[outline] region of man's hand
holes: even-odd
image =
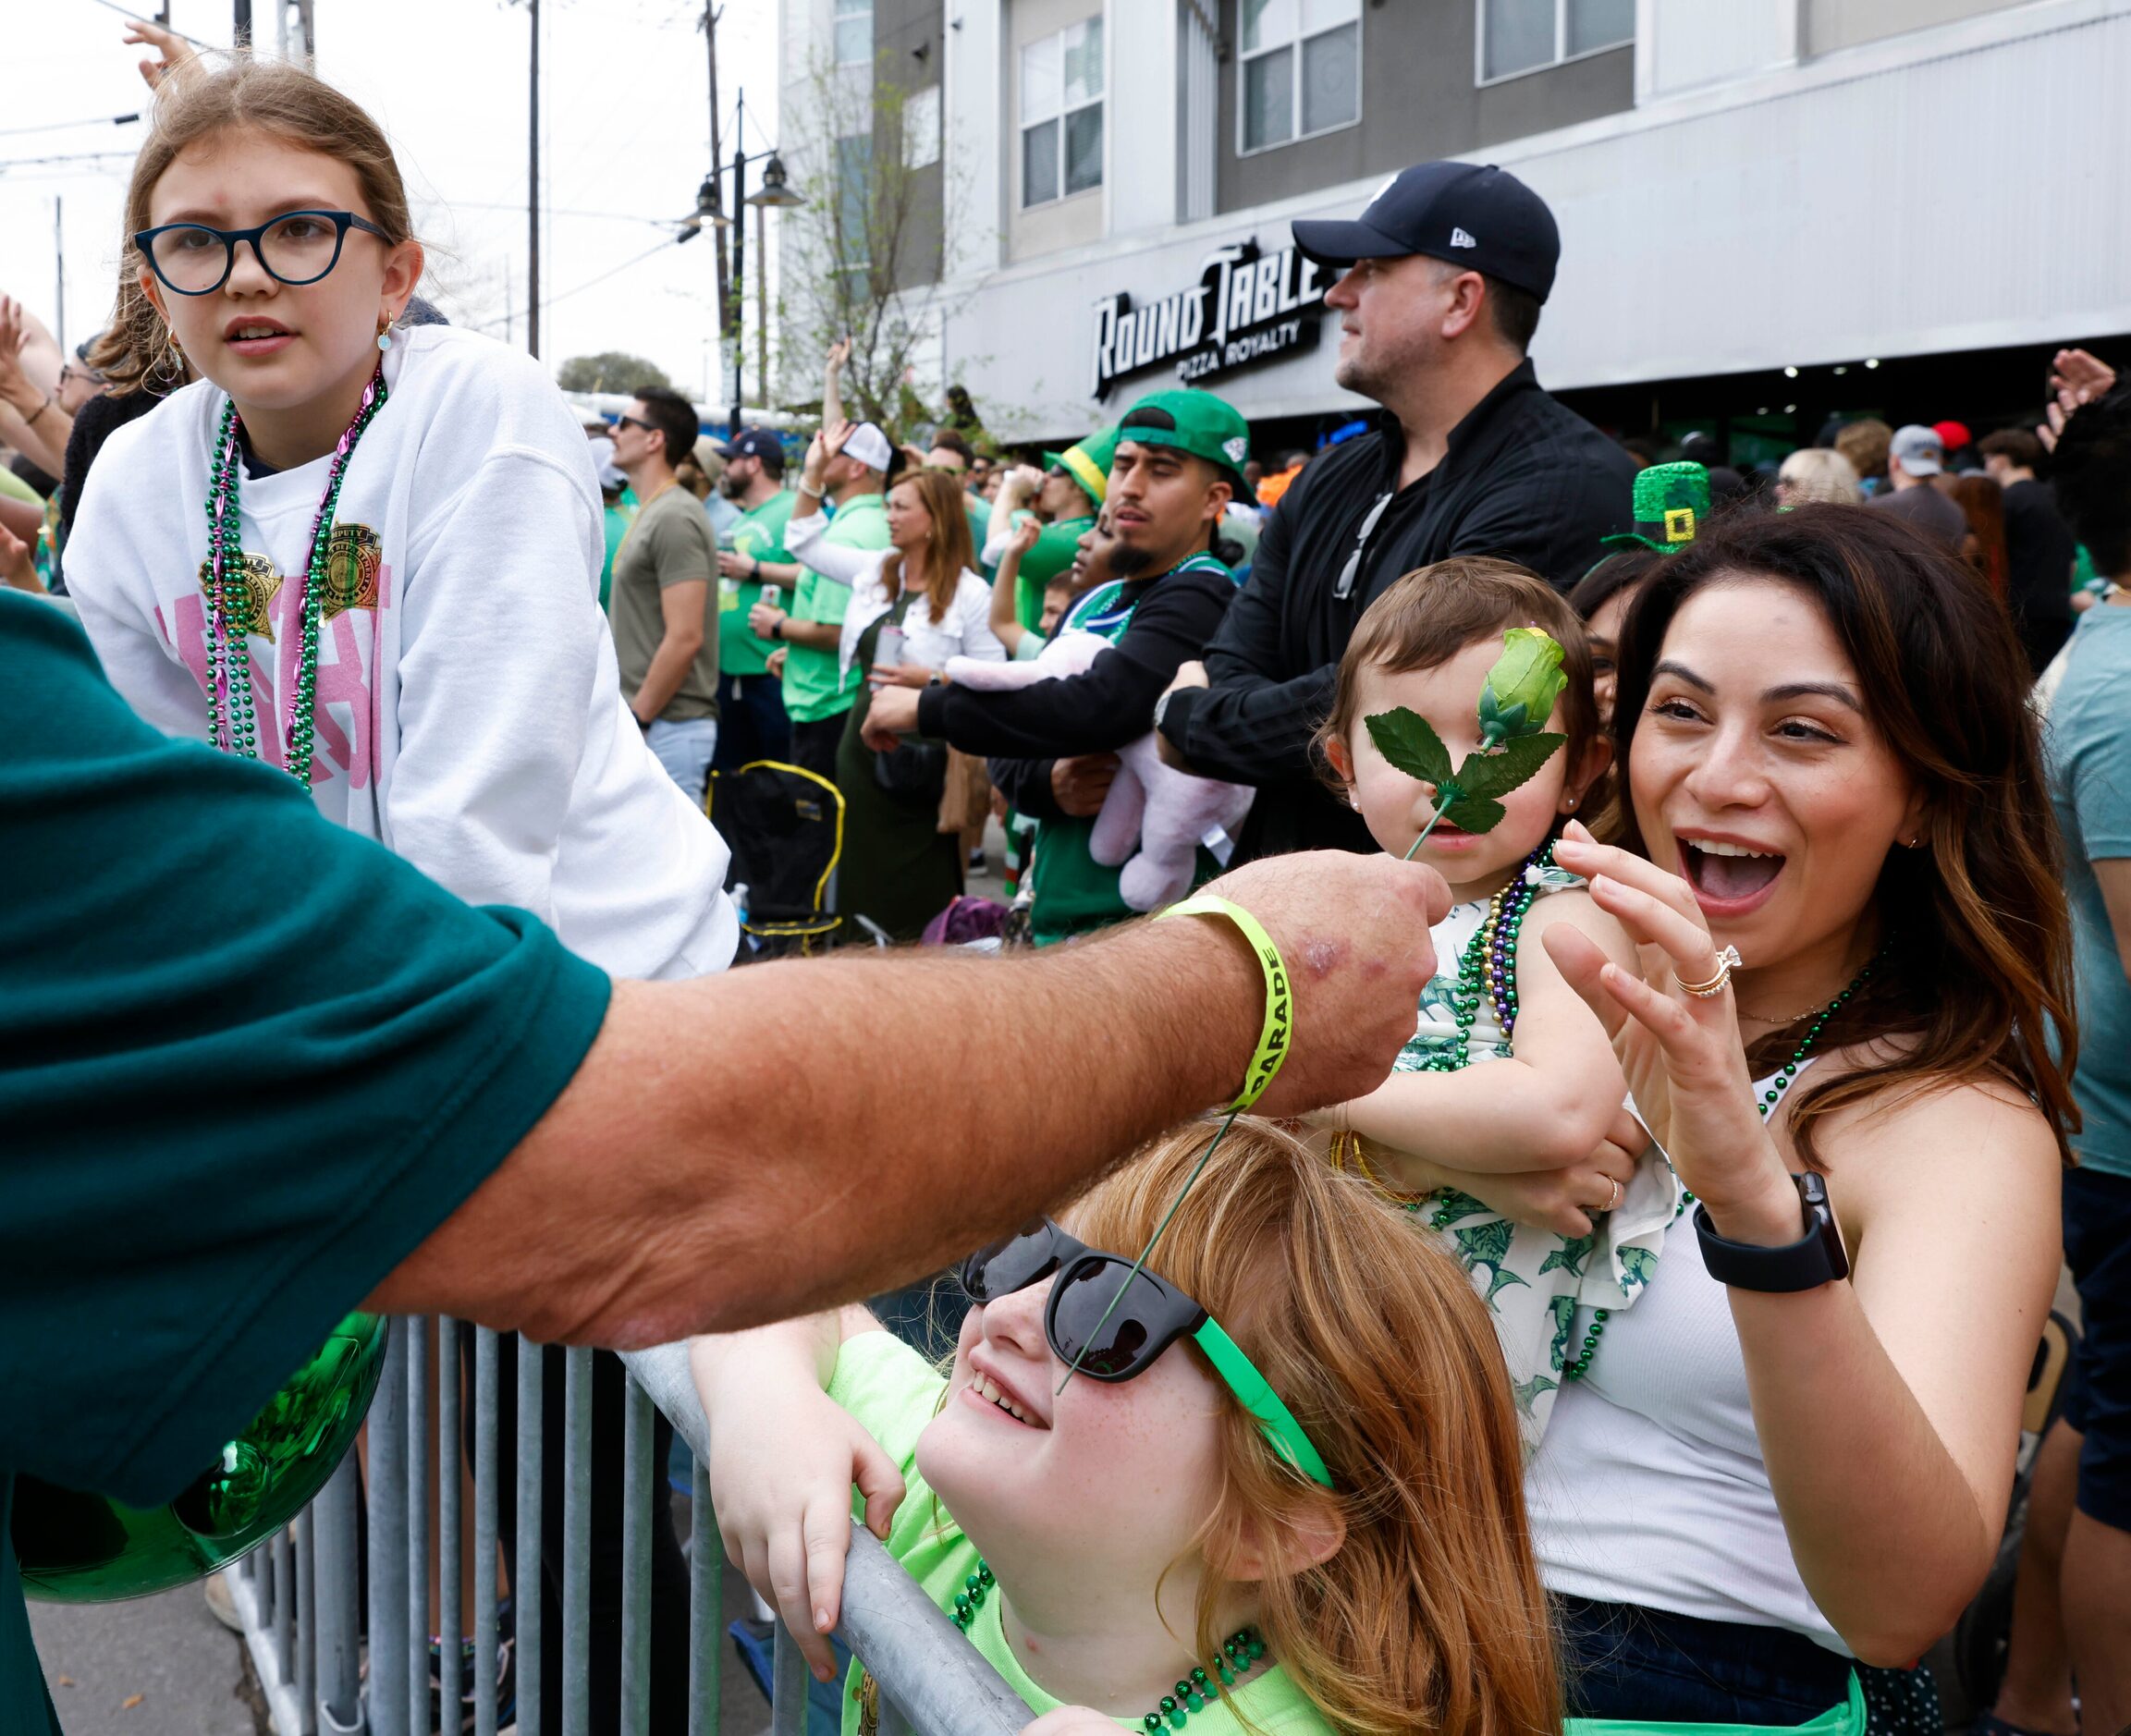
[[[1034,548],[1045,528],[1040,520],[1031,516],[1014,527],[1008,541],[1008,551],[1018,556],[1024,556]]]
[[[1414,1009],[1436,970],[1428,930],[1451,907],[1450,888],[1435,870],[1381,856],[1326,850],[1260,859],[1208,883],[1202,890],[1229,899],[1253,913],[1281,952],[1294,1001],[1292,1040],[1282,1070],[1256,1107],[1271,1117],[1290,1116],[1372,1091],[1387,1077],[1402,1046],[1413,1035]]]
[[[780,644],[777,649],[770,653],[765,660],[765,673],[782,679],[788,655],[788,648]]]
[[[2088,395],[2081,401],[2091,401],[2112,390],[2117,379],[2116,370],[2080,348],[2059,350],[2052,359],[2051,381],[2052,390],[2068,390]]]
[[[780,623],[787,617],[787,612],[766,603],[757,601],[749,611],[748,623],[750,631],[758,638],[773,640],[778,638]]]
[[[760,563],[754,556],[738,551],[722,549],[716,552],[720,577],[745,582],[753,582]]]
[[[1050,779],[1054,800],[1063,813],[1075,817],[1092,817],[1099,813],[1121,764],[1118,755],[1105,752],[1054,760]]]
[[[873,697],[862,738],[865,745],[882,751],[892,749],[900,736],[916,732],[918,720],[918,691],[910,688],[890,687],[879,690]]]

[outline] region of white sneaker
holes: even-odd
[[[222,1625],[233,1632],[242,1632],[242,1622],[237,1611],[226,1571],[216,1571],[209,1576],[202,1583],[203,1598],[210,1612]]]

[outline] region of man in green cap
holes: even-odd
[[[1633,530],[1601,537],[1602,546],[1619,549],[1647,548],[1660,554],[1672,554],[1691,544],[1710,515],[1712,499],[1708,469],[1699,462],[1682,461],[1647,466],[1635,475],[1633,484]]]
[[[1249,450],[1249,427],[1231,405],[1202,389],[1171,389],[1139,399],[1121,420],[1105,498],[1115,538],[1110,556],[1112,579],[1081,597],[1058,630],[1096,632],[1115,647],[1084,673],[1014,691],[981,691],[959,686],[882,690],[868,718],[868,740],[882,743],[913,731],[991,758],[992,780],[1016,809],[1039,820],[1034,872],[1033,935],[1041,946],[1133,916],[1119,890],[1119,870],[1094,862],[1088,839],[1118,765],[1117,752],[1150,730],[1154,704],[1184,663],[1199,658],[1235,594],[1232,573],[1211,551],[1227,505],[1244,491],[1239,470]],[[1198,878],[1219,870],[1213,855],[1200,850]]]
[[[1108,471],[1119,432],[1112,427],[1096,433],[1060,452],[1046,452],[1040,486],[1034,494],[1034,512],[1046,525],[1035,546],[1022,557],[1015,614],[1024,628],[1034,630],[1041,617],[1044,588],[1071,566],[1082,534],[1091,528],[1106,498]],[[1014,529],[1029,516],[1030,480],[1024,471],[1017,471],[1007,477],[988,523],[994,527],[983,551],[988,568],[995,568]]]

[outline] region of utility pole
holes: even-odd
[[[730,428],[735,436],[741,427],[743,402],[742,368],[744,355],[741,324],[745,246],[745,213],[744,90],[738,93],[735,150],[733,153],[734,198],[732,275],[728,300],[721,308],[721,327],[730,347],[731,383]]]
[[[706,37],[711,183],[715,191],[718,186],[724,162],[721,146],[715,30],[720,15],[706,0],[701,26]],[[730,282],[726,228],[715,226],[716,283],[720,336],[729,340]]]
[[[64,250],[63,212],[63,197],[55,195],[55,242],[56,268],[55,308],[55,334],[63,362],[67,356],[66,307],[66,274]]]
[[[529,161],[529,253],[527,336],[529,353],[536,359],[540,354],[541,279],[540,167],[540,82],[539,61],[540,37],[540,0],[528,0],[531,21]]]
[[[240,52],[250,47],[253,27],[251,0],[234,0],[233,43]]]

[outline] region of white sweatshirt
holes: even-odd
[[[818,573],[851,586],[852,595],[842,623],[839,650],[839,668],[847,676],[865,629],[894,605],[881,575],[893,550],[861,550],[827,542],[824,535],[831,520],[818,511],[787,523],[784,545],[790,553]],[[989,624],[991,588],[979,575],[964,568],[959,574],[943,621],[933,622],[928,598],[914,598],[904,618],[905,662],[935,669],[943,668],[950,656],[965,655],[986,661],[1008,661],[1006,650]]]
[[[658,765],[620,698],[615,652],[596,595],[604,550],[602,507],[587,442],[557,391],[533,361],[471,331],[423,325],[400,336],[384,361],[389,396],[348,462],[338,502],[319,644],[312,790],[321,814],[388,847],[466,900],[522,907],[550,924],[571,950],[620,977],[686,977],[723,968],[735,950],[737,922],[722,889],[729,852],[714,829]],[[205,740],[207,483],[225,394],[199,381],[109,438],[90,474],[67,555],[67,583],[108,678],[145,719],[172,736]],[[270,627],[250,637],[260,752],[280,765],[301,635],[300,604],[312,526],[331,459],[240,483],[242,546]]]

